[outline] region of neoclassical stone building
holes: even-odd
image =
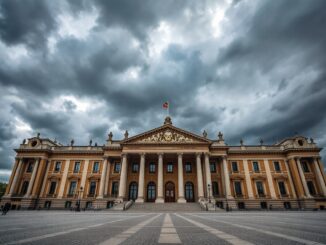
[[[326,196],[325,175],[319,153],[321,149],[312,141],[300,136],[286,139],[279,143],[272,145],[263,144],[256,146],[244,145],[242,141],[240,146],[230,146],[226,144],[220,132],[215,140],[208,139],[205,132],[200,136],[174,126],[168,116],[162,126],[132,137],[126,131],[124,140],[114,140],[111,132],[108,136],[107,144],[103,145],[74,146],[73,141],[69,147],[39,136],[24,141],[16,151],[17,155],[7,190],[1,204],[10,201],[14,208],[55,208],[60,209],[69,208],[80,202],[82,207],[108,208],[113,203],[125,201],[132,199],[136,202],[176,202],[181,203],[192,202],[213,203],[223,208],[228,207],[235,209],[263,209],[272,207],[273,209],[324,208],[326,204]]]

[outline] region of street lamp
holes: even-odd
[[[208,195],[209,203],[211,203],[210,192],[211,185],[209,183],[208,186]]]
[[[79,212],[80,212],[81,200],[82,193],[83,191],[83,187],[80,187],[80,190],[77,191],[77,201],[76,205],[77,205],[76,211]]]

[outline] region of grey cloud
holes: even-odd
[[[11,1],[2,0],[0,3],[0,35],[3,41],[9,45],[24,44],[29,46],[36,50],[42,48],[46,45],[48,33],[56,28],[57,24],[49,5],[47,1],[31,0],[27,0],[22,2],[18,0],[9,0]]]

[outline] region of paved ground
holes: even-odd
[[[163,243],[205,244],[326,244],[326,212],[243,212],[221,213],[139,213],[87,212],[78,213],[54,211],[11,211],[5,216],[0,216],[0,244],[152,244]]]

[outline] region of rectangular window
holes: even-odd
[[[274,168],[276,172],[280,172],[281,171],[280,164],[278,161],[274,161]]]
[[[285,196],[287,193],[286,192],[285,183],[280,181],[279,183],[278,181],[278,184],[281,196]]]
[[[111,196],[112,195],[114,197],[118,195],[119,183],[117,182],[112,182]]]
[[[308,185],[309,192],[311,195],[315,195],[316,193],[315,188],[313,182],[314,181],[307,181],[307,187]]]
[[[242,196],[242,192],[241,183],[240,181],[237,181],[235,182],[234,183],[236,196]]]
[[[139,170],[139,164],[137,163],[133,163],[132,166],[132,171],[133,173],[137,173]]]
[[[168,163],[167,166],[167,173],[173,173],[173,164],[172,163]]]
[[[21,189],[21,195],[23,195],[27,193],[27,191],[29,183],[28,181],[24,181]]]
[[[28,165],[26,172],[30,173],[31,172],[33,171],[33,163],[31,162],[29,162]]]
[[[258,196],[262,197],[265,196],[264,191],[263,183],[261,181],[257,181],[256,184]]]
[[[185,165],[185,172],[187,173],[191,173],[192,171],[192,166],[190,162],[187,162]]]
[[[80,171],[80,162],[75,162],[74,169],[75,170],[72,172],[77,173]]]
[[[93,167],[93,173],[98,173],[99,171],[99,162],[94,162]]]
[[[303,171],[307,173],[311,171],[309,171],[308,163],[305,161],[304,161],[300,164],[302,164]]]
[[[253,165],[254,172],[260,172],[259,167],[259,163],[255,161],[254,160]]]
[[[120,163],[116,162],[114,166],[114,171],[115,173],[119,173],[121,168],[121,167]]]
[[[56,182],[52,181],[50,184],[49,193],[49,195],[53,195],[55,193],[56,187]]]
[[[76,181],[72,181],[70,184],[70,186],[68,194],[69,196],[73,196],[75,193],[76,188],[77,184]]]
[[[59,172],[61,168],[61,162],[55,162],[55,165],[54,172]]]
[[[155,163],[150,163],[149,168],[149,173],[155,173],[156,169],[155,171],[156,166]]]
[[[215,173],[216,171],[216,166],[215,162],[211,162],[210,165],[210,171],[211,173]]]
[[[90,196],[94,196],[95,195],[96,187],[96,182],[95,181],[91,181],[90,184],[89,194]]]
[[[235,162],[232,162],[232,172],[238,172],[238,166],[237,162],[233,161]]]

